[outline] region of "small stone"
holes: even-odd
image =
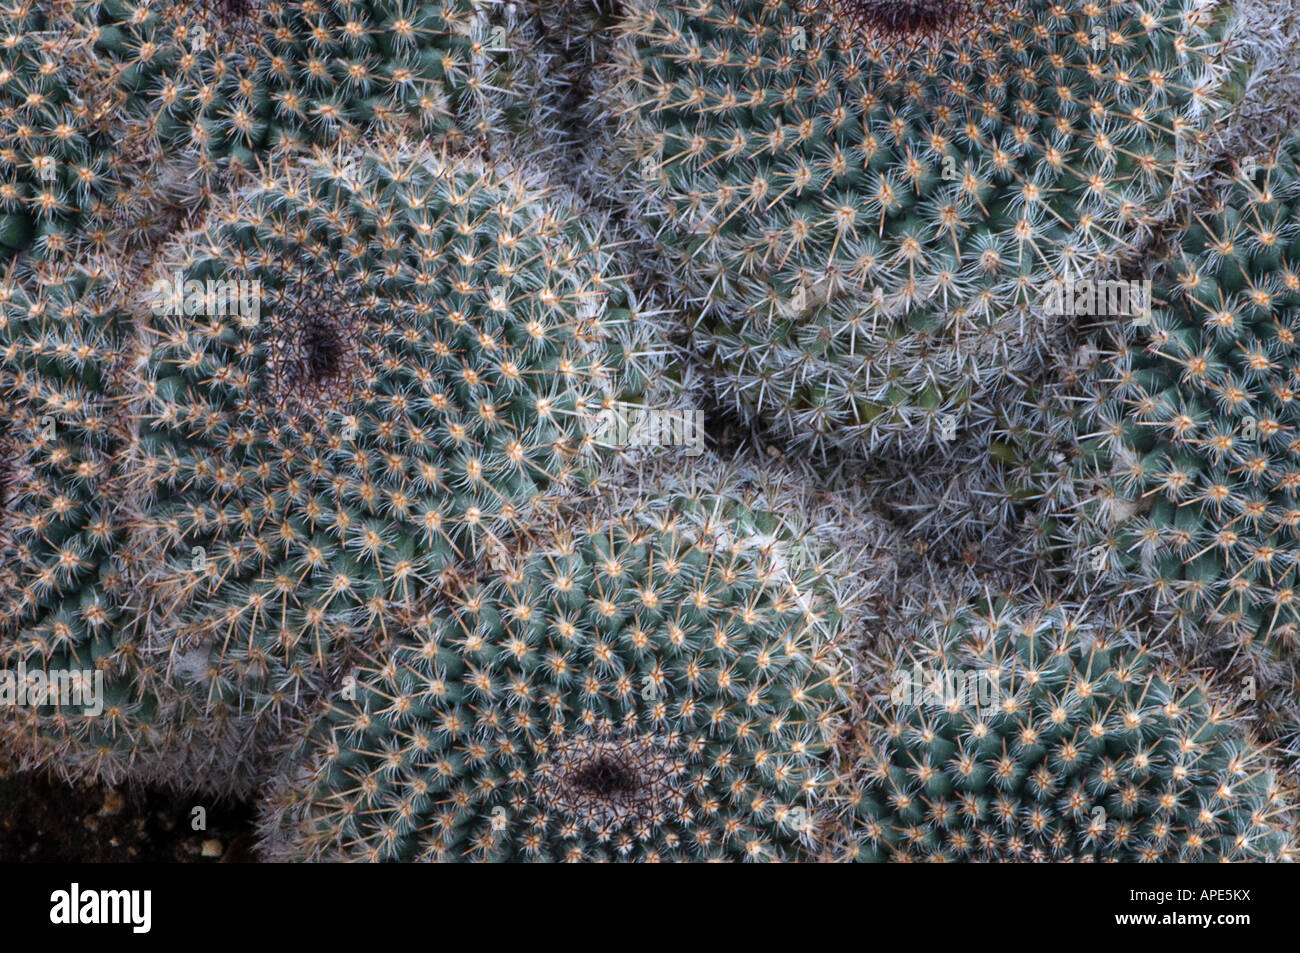
[[[224,851],[222,843],[219,839],[214,838],[205,840],[202,845],[201,852],[201,856],[208,858],[217,858],[221,857]]]
[[[120,813],[125,805],[125,799],[121,793],[115,790],[110,790],[105,797],[100,813],[104,815],[114,815]]]

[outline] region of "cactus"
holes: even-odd
[[[115,524],[101,494],[110,475],[115,435],[106,379],[120,349],[103,276],[56,267],[25,283],[11,278],[0,283],[0,400],[4,401],[5,489],[0,534],[5,541],[3,570],[7,581],[0,630],[9,631],[21,624],[47,630],[57,625],[51,620],[77,618],[76,628],[93,630],[108,623],[104,598],[95,591],[100,562],[111,547]]]
[[[119,65],[118,80],[135,109],[136,119],[157,140],[164,155],[180,151],[197,157],[199,178],[211,188],[215,176],[232,165],[252,170],[266,157],[356,142],[376,130],[402,129],[458,150],[480,145],[496,151],[525,140],[537,121],[545,122],[544,63],[530,19],[520,16],[515,4],[490,0],[448,0],[440,4],[366,0],[321,4],[312,0],[241,0],[237,3],[199,0],[93,0],[95,48]]]
[[[571,518],[529,538],[486,579],[476,580],[436,607],[359,670],[352,698],[337,700],[309,727],[293,767],[268,799],[264,820],[268,856],[297,859],[406,860],[782,860],[819,857],[818,816],[835,773],[827,763],[846,686],[847,665],[834,644],[842,611],[808,541],[770,515],[721,499],[669,495],[617,517]]]
[[[1294,860],[1292,808],[1300,726],[1293,403],[1300,262],[1300,137],[1247,158],[1241,144],[1286,124],[1286,29],[1259,37],[1272,0],[243,0],[0,0],[0,763],[75,778],[243,797],[258,791],[263,857],[296,860]],[[1155,294],[1091,312],[1063,282],[1148,278]],[[952,699],[887,693],[889,675],[937,674]]]
[[[622,26],[622,53],[606,94],[610,110],[628,118],[622,135],[636,153],[624,172],[698,310],[697,342],[716,372],[720,394],[798,444],[859,448],[887,442],[909,447],[932,441],[980,414],[979,395],[1036,363],[1046,327],[1037,309],[1048,283],[1112,264],[1162,216],[1188,168],[1180,152],[1203,137],[1227,58],[1216,38],[1223,20],[1210,6],[1167,2],[1147,11],[1123,0],[990,3],[987,22],[944,38],[938,26],[909,32],[927,39],[910,59],[894,55],[898,30],[881,25],[884,5],[860,2],[780,4],[679,0],[630,11]],[[964,3],[907,5],[939,8],[961,21]],[[885,39],[864,43],[858,27]]]
[[[858,728],[858,784],[852,812],[861,860],[882,860],[1183,862],[1293,858],[1286,828],[1286,805],[1265,751],[1244,732],[1230,705],[1202,680],[1155,664],[1145,649],[1132,647],[1136,634],[1098,613],[1035,599],[1002,599],[979,604],[932,605],[910,618],[905,636],[915,647],[900,656],[892,693]]]
[[[122,214],[124,184],[133,169],[122,104],[113,91],[110,70],[94,56],[89,40],[65,14],[64,3],[37,4],[32,0],[5,0],[0,6],[0,262],[28,251],[43,259],[69,259],[86,251],[105,255],[122,234],[115,230]]]
[[[130,333],[127,317],[117,306],[119,276],[101,269],[49,264],[32,273],[0,282],[0,449],[3,453],[0,495],[0,670],[6,679],[33,679],[21,698],[5,698],[0,707],[0,748],[18,765],[46,767],[65,777],[108,782],[157,782],[223,793],[248,793],[275,734],[268,725],[199,710],[187,696],[170,689],[168,671],[149,660],[138,623],[137,554],[129,545],[131,481],[122,464],[134,439],[119,389]]]
[[[638,375],[618,338],[637,319],[596,228],[576,219],[558,196],[471,160],[445,162],[423,149],[398,146],[270,169],[261,184],[211,212],[208,225],[168,248],[122,309],[122,281],[60,285],[36,304],[22,282],[4,286],[6,391],[24,401],[6,438],[30,440],[40,411],[56,413],[63,442],[34,478],[11,472],[0,536],[17,538],[19,561],[5,560],[6,575],[17,575],[0,642],[5,661],[103,669],[112,717],[72,720],[54,711],[23,712],[9,731],[25,762],[107,779],[172,780],[217,791],[248,791],[275,736],[349,656],[382,636],[386,620],[418,611],[460,567],[491,557],[544,495],[570,486],[602,454],[588,431],[604,399],[634,393]]]
[[[131,691],[132,651],[120,630],[125,580],[116,549],[123,532],[114,462],[123,447],[123,427],[112,400],[111,379],[122,350],[122,333],[112,305],[110,279],[101,272],[49,265],[21,281],[11,276],[0,283],[0,404],[3,408],[4,497],[0,504],[0,668],[7,673],[84,673],[104,679],[105,717],[96,719],[54,704],[0,704],[0,736],[13,755],[52,762],[71,775],[111,761],[119,740],[117,736],[136,700]]]
[[[282,713],[296,709],[351,651],[383,635],[389,617],[420,611],[461,565],[481,560],[504,544],[543,495],[572,486],[599,454],[589,432],[592,412],[638,378],[617,338],[634,321],[627,296],[596,231],[526,182],[471,161],[445,162],[423,149],[394,146],[377,152],[321,158],[275,171],[162,256],[142,332],[133,413],[144,421],[132,471],[139,510],[129,547],[139,555],[159,632],[150,641],[213,710]],[[195,296],[173,297],[177,279],[214,292],[205,305]]]
[[[1290,138],[1271,151],[1238,158],[1233,177],[1216,181],[1181,233],[1150,257],[1157,307],[1151,323],[1116,333],[1115,348],[1093,379],[1083,425],[1088,437],[1077,473],[1082,498],[1068,538],[1075,551],[1075,569],[1091,582],[1141,599],[1167,620],[1189,646],[1215,660],[1257,694],[1261,732],[1296,753],[1300,610],[1296,603],[1297,513],[1293,457],[1298,416],[1292,396],[1297,322],[1300,317],[1300,142]]]
[[[1300,188],[1296,162],[1300,147],[1293,139],[1273,153],[1242,161],[1235,179],[1219,182],[1202,207],[1192,211],[1185,230],[1149,263],[1157,306],[1149,324],[1118,329],[1115,349],[1092,382],[1080,473],[1085,492],[1076,544],[1081,572],[1121,590],[1145,593],[1153,604],[1173,611],[1189,628],[1218,633],[1253,653],[1290,638],[1300,620],[1295,594],[1297,500],[1292,460],[1298,416],[1291,382],[1300,305],[1300,241],[1296,213]]]

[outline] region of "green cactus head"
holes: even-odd
[[[634,382],[618,338],[633,316],[600,231],[521,179],[471,161],[445,161],[424,149],[396,148],[287,166],[211,217],[207,228],[182,240],[154,273],[135,388],[142,427],[135,475],[142,494],[133,545],[150,567],[144,580],[172,637],[159,648],[173,654],[212,706],[287,706],[340,663],[338,653],[380,636],[387,617],[418,610],[456,566],[476,561],[511,535],[543,495],[571,485],[596,457],[591,414]]]
[[[1296,597],[1297,529],[1300,525],[1295,460],[1298,451],[1295,370],[1300,317],[1299,146],[1291,140],[1273,154],[1241,158],[1235,179],[1218,183],[1205,206],[1192,214],[1184,233],[1154,258],[1150,268],[1156,305],[1151,320],[1122,328],[1115,351],[1095,375],[1087,411],[1085,457],[1078,470],[1088,489],[1077,543],[1080,571],[1130,591],[1140,591],[1193,626],[1228,636],[1232,645],[1271,654],[1268,643],[1290,639],[1300,623],[1300,602]]]
[[[3,410],[3,498],[0,502],[0,668],[10,680],[29,674],[45,683],[65,676],[87,681],[75,695],[8,698],[0,707],[0,742],[19,763],[55,762],[55,768],[71,775],[106,766],[105,775],[117,779],[124,761],[116,760],[135,702],[129,687],[133,662],[122,628],[127,584],[118,547],[124,531],[124,514],[114,504],[121,496],[115,463],[124,446],[125,428],[111,385],[122,351],[123,330],[112,306],[111,283],[103,273],[50,262],[20,279],[14,272],[0,281],[0,406]],[[85,714],[95,707],[93,679],[101,679],[102,718]]]
[[[409,3],[374,0],[322,3],[315,0],[222,0],[95,0],[93,31],[99,53],[119,66],[119,79],[139,124],[151,134],[165,155],[181,150],[196,157],[198,177],[208,184],[231,165],[254,170],[268,156],[358,143],[362,137],[396,129],[458,149],[481,146],[496,150],[528,133],[544,108],[544,58],[533,49],[536,39],[529,21],[508,4],[491,0],[448,0],[442,3]]]
[[[984,26],[901,61],[847,29],[883,3],[729,3],[678,0],[628,12],[608,107],[626,120],[623,134],[634,153],[623,176],[701,314],[696,341],[713,363],[722,396],[800,444],[849,446],[932,441],[984,412],[978,396],[1036,362],[1046,331],[1039,307],[1047,283],[1114,261],[1150,229],[1189,170],[1181,149],[1202,137],[1223,69],[1220,17],[1209,7],[1187,10],[1177,1],[1142,9],[1125,0],[1001,5]]]
[[[720,502],[669,498],[654,501],[629,516],[596,519],[536,536],[503,563],[494,578],[468,585],[360,669],[352,696],[336,702],[308,729],[297,770],[272,798],[266,816],[271,856],[375,860],[783,860],[819,857],[821,812],[836,774],[829,764],[846,686],[847,670],[832,641],[841,620],[804,545],[772,517]]]
[[[66,267],[52,267],[21,281],[13,277],[0,281],[0,401],[4,402],[5,494],[0,519],[0,538],[4,539],[3,573],[12,588],[5,589],[0,631],[12,634],[20,629],[49,651],[66,651],[75,635],[53,635],[53,629],[71,625],[76,632],[106,632],[109,614],[99,580],[118,521],[102,495],[111,477],[113,455],[120,450],[120,430],[109,390],[109,377],[122,349],[104,276]]]
[[[111,71],[95,57],[90,41],[67,14],[65,3],[38,4],[30,0],[5,0],[0,6],[0,265],[26,251],[40,259],[71,259],[79,254],[107,252],[121,212],[123,184],[129,173],[122,106],[113,88]]]
[[[133,425],[121,388],[131,332],[129,318],[117,305],[116,281],[103,271],[49,263],[29,274],[0,281],[0,443],[5,457],[0,482],[0,661],[5,688],[24,692],[0,703],[0,747],[20,766],[45,768],[64,776],[116,784],[130,779],[230,794],[249,791],[274,732],[264,725],[199,710],[186,695],[168,689],[169,668],[156,665],[138,621],[149,600],[137,585],[139,552],[129,544],[135,491],[126,461],[132,457]]]
[[[1021,600],[979,606],[935,607],[912,618],[906,637],[916,646],[899,660],[891,693],[861,727],[856,811],[861,858],[894,860],[1179,862],[1275,859],[1292,856],[1285,819],[1287,808],[1264,751],[1242,730],[1228,703],[1188,674],[1158,667],[1127,630],[1099,616],[1057,604]]]

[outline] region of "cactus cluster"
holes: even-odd
[[[11,458],[6,493],[6,661],[40,660],[45,668],[105,668],[123,709],[104,739],[101,726],[39,711],[19,726],[40,758],[56,750],[64,770],[75,771],[93,751],[90,771],[111,778],[166,761],[166,747],[194,754],[192,739],[213,734],[236,747],[204,768],[220,783],[249,769],[233,734],[281,722],[395,617],[416,612],[457,569],[499,549],[545,493],[570,486],[601,453],[590,434],[594,413],[636,378],[625,366],[620,324],[633,320],[629,299],[597,232],[522,178],[470,160],[447,161],[422,147],[395,148],[286,165],[211,214],[209,224],[163,252],[133,300],[123,301],[75,270],[59,285],[12,281],[5,286],[5,392],[13,405],[5,440],[26,450]]]
[[[116,784],[157,785],[255,800],[261,857],[297,861],[1246,861],[1295,859],[1294,773],[1300,766],[1299,470],[1300,138],[1234,155],[1269,97],[1244,80],[1239,0],[516,0],[0,0],[0,761]],[[1099,314],[1068,284],[1149,280],[1151,299]],[[70,673],[91,696],[80,703],[48,689]]]
[[[1028,365],[1043,346],[1044,320],[1038,307],[1047,283],[1111,263],[1150,230],[1188,169],[1181,152],[1202,137],[1225,70],[1220,18],[1211,7],[1169,2],[1146,8],[1121,0],[989,4],[982,28],[944,39],[945,23],[962,21],[965,4],[908,4],[922,19],[904,33],[929,37],[921,50],[901,59],[884,44],[861,41],[857,28],[889,37],[892,3],[727,3],[679,0],[630,10],[622,27],[624,43],[608,96],[635,154],[625,171],[699,314],[695,336],[717,376],[720,393],[796,443],[850,447],[887,441],[913,446],[939,438],[976,413],[977,396]]]
[[[1036,599],[1004,599],[978,604],[933,604],[912,619],[889,691],[857,736],[856,770],[861,776],[850,815],[858,830],[859,858],[895,860],[1181,862],[1277,859],[1292,856],[1286,832],[1287,805],[1266,756],[1234,716],[1234,700],[1219,695],[1201,679],[1154,664],[1145,649],[1132,647],[1132,631],[1096,613]]]

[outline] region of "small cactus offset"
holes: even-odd
[[[1167,670],[1131,644],[1131,632],[1095,613],[1044,601],[1004,599],[979,605],[934,605],[915,615],[907,632],[910,648],[899,657],[890,691],[858,725],[857,788],[851,817],[857,826],[859,859],[894,860],[1174,862],[1268,860],[1295,856],[1286,828],[1288,807],[1266,752],[1249,737],[1234,714],[1235,703],[1186,673]]]
[[[497,572],[450,596],[359,670],[351,700],[337,701],[311,726],[289,782],[271,800],[266,818],[272,855],[290,859],[587,861],[596,860],[789,860],[818,858],[820,815],[836,774],[829,762],[848,683],[846,661],[834,644],[840,621],[829,579],[812,571],[806,542],[790,534],[775,517],[722,502],[668,497],[641,507],[634,516],[581,522],[524,543]]]
[[[889,442],[910,447],[950,437],[951,425],[979,415],[978,395],[1033,364],[1046,330],[1039,306],[1048,285],[1111,263],[1149,232],[1190,170],[1182,152],[1203,138],[1228,62],[1221,44],[1222,15],[1209,5],[1068,2],[940,3],[809,2],[805,3],[679,1],[631,8],[621,28],[625,43],[607,95],[610,110],[626,118],[623,133],[631,160],[624,173],[697,310],[696,339],[718,377],[719,393],[798,445],[851,447]]]

